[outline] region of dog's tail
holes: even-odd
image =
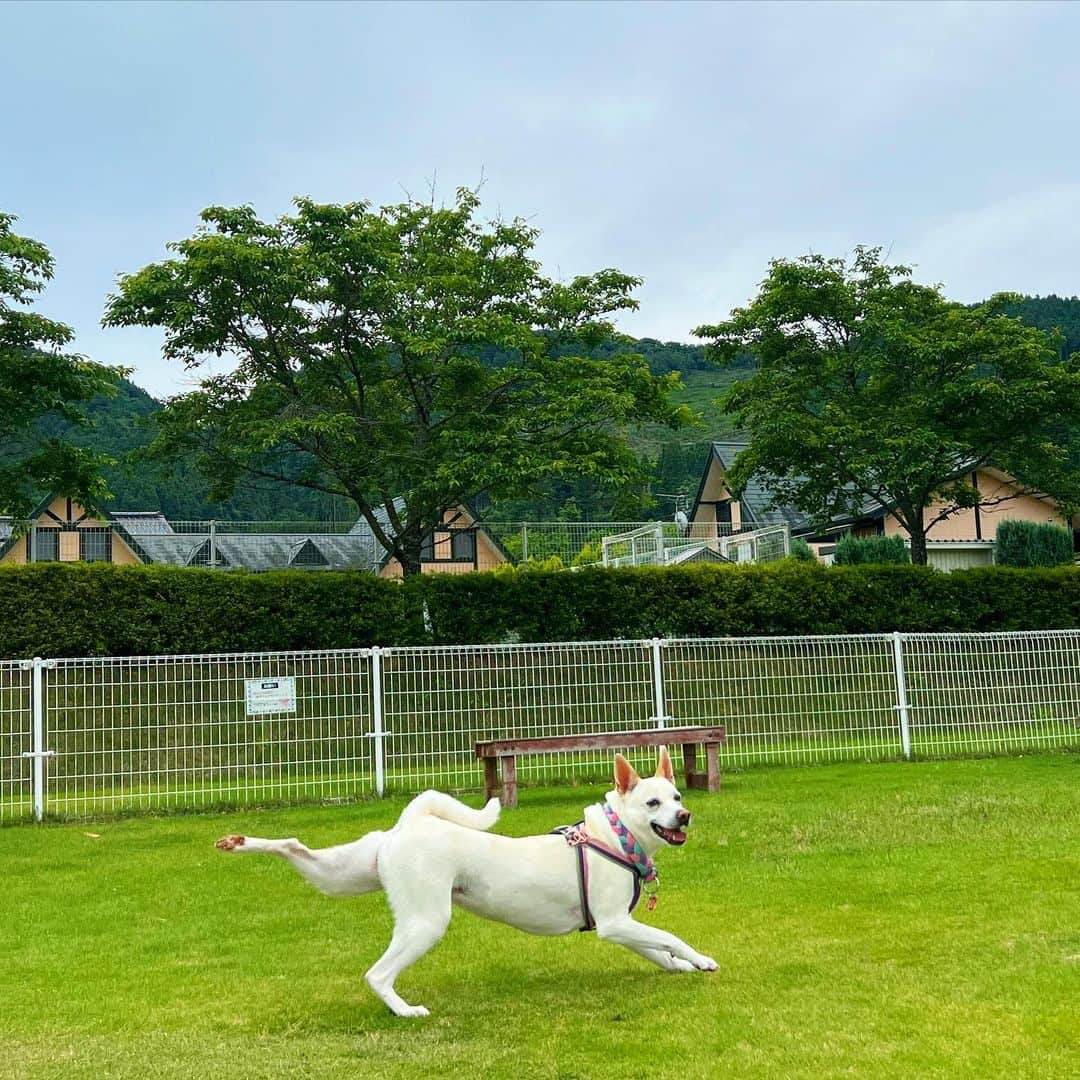
[[[475,810],[448,795],[432,790],[424,792],[411,801],[403,811],[398,820],[398,826],[406,825],[422,816],[433,816],[470,829],[485,831],[491,828],[497,822],[500,811],[500,803],[498,798],[491,798],[482,810]]]

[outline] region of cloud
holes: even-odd
[[[905,245],[898,245],[896,255],[915,264],[917,278],[944,283],[946,294],[967,302],[982,299],[998,291],[1018,291],[1033,294],[1075,295],[1080,289],[1076,253],[1080,246],[1080,183],[1062,183],[1030,189],[937,221]]]

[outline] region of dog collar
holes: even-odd
[[[658,875],[654,862],[646,853],[638,841],[606,801],[602,808],[624,854],[643,881],[647,883],[658,882]]]

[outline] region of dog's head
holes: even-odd
[[[665,844],[679,846],[685,843],[691,815],[682,805],[681,796],[675,785],[671,761],[666,747],[661,747],[655,775],[643,779],[621,754],[615,754],[615,789],[609,796],[609,802],[624,823],[647,851],[658,846],[656,839]]]

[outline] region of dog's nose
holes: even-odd
[[[678,823],[682,826],[688,825],[691,818],[691,813],[684,808],[681,808],[678,812],[677,817]]]

